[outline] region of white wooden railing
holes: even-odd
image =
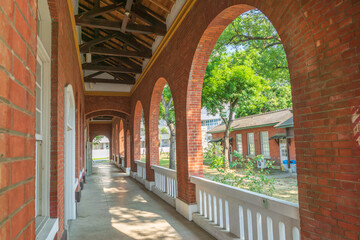
[[[191,182],[196,185],[196,197],[199,213],[194,217],[194,221],[206,228],[210,233],[215,234],[214,232],[230,235],[234,234],[237,238],[249,240],[261,240],[265,239],[274,240],[299,240],[300,236],[299,205],[267,196],[212,181],[202,178],[191,176]],[[216,229],[221,229],[221,231],[211,231]],[[201,220],[206,218],[206,221]]]
[[[124,169],[125,167],[125,160],[123,156],[119,157],[121,158],[121,165]]]
[[[137,176],[145,180],[146,178],[146,163],[138,160],[135,161],[135,162],[137,165]]]
[[[167,194],[171,197],[175,199],[176,199],[177,195],[177,175],[176,171],[171,169],[165,168],[160,166],[152,165],[151,167],[154,171],[155,184],[155,188],[156,188],[160,191]]]

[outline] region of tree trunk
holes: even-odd
[[[234,109],[238,101],[238,99],[232,99],[234,100],[230,101],[230,105],[228,118],[226,121],[226,119],[222,117],[222,119],[226,127],[224,135],[224,169],[226,172],[229,168],[230,148],[230,129],[233,121],[234,115]]]
[[[227,122],[224,136],[224,169],[226,172],[229,168],[229,157],[230,143],[229,138],[230,130],[230,126]]]
[[[175,156],[176,142],[175,127],[173,123],[171,123],[168,125],[170,132],[170,151],[169,156],[170,154],[169,164],[169,168],[175,170],[176,168],[176,158]]]

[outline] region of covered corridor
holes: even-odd
[[[178,213],[170,206],[153,193],[148,191],[141,185],[132,178],[121,172],[119,169],[108,163],[100,163],[93,166],[93,174],[88,179],[82,194],[82,200],[78,207],[77,220],[70,223],[70,239],[74,240],[79,239],[141,239],[212,239],[214,238],[196,225],[186,219]]]
[[[85,0],[0,0],[0,240],[37,239],[63,240],[84,239],[211,239],[200,227],[218,239],[354,240],[360,237],[360,0]],[[294,128],[298,190],[298,205],[204,179],[201,115],[202,90],[209,58],[221,34],[238,16],[255,9],[261,11],[271,22],[280,38],[285,52],[290,78]],[[166,84],[170,89],[175,112],[176,171],[159,166],[159,117],[161,97]],[[100,134],[109,138],[110,160],[117,168],[109,164],[95,165],[92,176],[92,139]],[[123,169],[129,177],[119,171]]]

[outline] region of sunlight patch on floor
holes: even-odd
[[[113,227],[130,237],[136,239],[183,239],[170,224],[159,215],[152,212],[145,211],[134,209],[125,208],[117,207],[113,207],[108,210],[112,217],[111,221],[112,227]]]

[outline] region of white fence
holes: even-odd
[[[119,157],[121,158],[121,165],[124,169],[125,167],[125,160],[124,156]]]
[[[146,163],[138,160],[135,161],[135,162],[137,165],[137,176],[140,178],[145,180],[146,178]]]
[[[101,158],[108,159],[109,157],[109,149],[102,149],[94,150],[93,148],[92,153],[92,157],[93,159],[97,159]]]
[[[202,178],[191,176],[191,182],[196,185],[196,196],[199,214],[193,214],[193,220],[202,227],[217,238],[224,239],[230,239],[237,238],[249,240],[285,240],[289,239],[300,240],[300,232],[299,209],[298,204],[296,204],[274,198],[212,181]]]
[[[155,186],[158,190],[169,195],[171,198],[176,199],[177,195],[177,174],[175,170],[170,169],[154,165],[150,167],[154,170]]]

